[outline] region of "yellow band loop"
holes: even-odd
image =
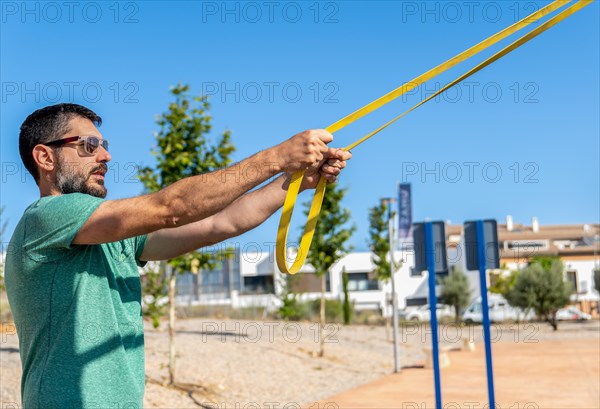
[[[277,235],[276,254],[276,259],[279,270],[293,275],[298,272],[304,263],[308,253],[320,211],[326,188],[326,179],[320,178],[315,192],[304,231],[298,251],[292,266],[288,268],[287,263],[287,237],[292,215],[301,183],[304,175],[304,171],[299,171],[294,174],[290,183],[284,204],[283,210]]]
[[[329,132],[333,133],[341,129],[447,70],[461,62],[488,48],[499,41],[570,2],[572,0],[557,0],[518,22],[454,57],[356,111],[326,128]],[[309,212],[308,218],[297,254],[291,267],[287,266],[287,237],[292,215],[301,183],[305,172],[299,171],[294,174],[287,193],[277,235],[276,252],[276,261],[280,271],[292,274],[298,273],[304,263],[309,251],[326,188],[326,179],[320,178]],[[542,25],[519,39],[487,59],[434,94],[357,141],[347,146],[344,150],[352,149],[426,102],[494,62],[584,7],[591,4],[593,0],[581,0]]]

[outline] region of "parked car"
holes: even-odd
[[[556,319],[565,321],[566,320],[581,321],[585,320],[589,320],[592,318],[591,315],[583,312],[574,306],[569,306],[558,310],[556,314]]]
[[[488,297],[489,317],[491,322],[498,322],[507,320],[518,321],[527,321],[532,319],[536,316],[533,311],[526,312],[519,308],[513,307],[509,305],[505,298],[498,294],[489,293]],[[483,322],[483,318],[481,301],[481,297],[479,297],[472,302],[462,315],[462,318],[465,323],[479,323]]]
[[[404,316],[406,320],[413,321],[430,321],[431,315],[430,316],[429,304],[426,304],[407,312]],[[448,305],[442,304],[437,304],[436,309],[436,315],[438,319],[446,318],[453,319],[455,315],[452,307]]]

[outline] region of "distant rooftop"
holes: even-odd
[[[498,238],[500,246],[500,255],[502,259],[518,259],[527,258],[533,255],[555,255],[567,258],[579,258],[593,256],[600,256],[600,224],[540,225],[534,217],[530,226],[518,223],[514,223],[510,220],[504,224],[498,224]],[[447,225],[446,228],[450,243],[458,243],[458,237],[463,235],[463,225]]]

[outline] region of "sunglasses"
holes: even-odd
[[[109,147],[109,142],[105,139],[101,139],[95,136],[74,136],[49,142],[44,144],[46,146],[61,146],[73,142],[82,142],[79,144],[83,144],[85,152],[91,155],[95,154],[101,145],[107,152]]]

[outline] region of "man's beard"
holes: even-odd
[[[92,178],[93,173],[104,170],[105,173],[107,169],[106,163],[102,163],[95,167],[89,172],[81,173],[77,173],[73,166],[63,166],[64,164],[61,157],[57,163],[56,184],[56,188],[59,190],[61,194],[78,193],[82,193],[101,198],[105,198],[107,194],[107,190],[104,186],[104,180],[100,179]]]

